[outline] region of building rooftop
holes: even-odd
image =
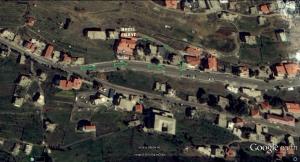
[[[43,53],[43,56],[48,59],[52,59],[52,56],[54,48],[52,45],[48,44],[46,48]]]
[[[131,39],[122,39],[120,40],[117,48],[117,52],[118,54],[132,56],[133,54],[133,52],[136,46],[137,40],[133,38]]]
[[[177,9],[178,5],[178,0],[165,0],[165,4],[166,8],[168,8]]]
[[[300,104],[298,103],[287,102],[285,103],[286,105],[287,112],[294,113],[300,113]]]

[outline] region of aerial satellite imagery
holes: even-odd
[[[300,0],[77,0],[0,0],[0,162],[300,162]]]

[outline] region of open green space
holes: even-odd
[[[26,4],[23,4],[11,1],[12,2],[6,2],[1,3],[0,8],[0,28],[11,28],[15,29],[15,28],[24,24],[25,22],[23,16],[26,10]]]

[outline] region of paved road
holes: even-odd
[[[295,87],[300,86],[300,81],[298,78],[274,81],[270,81],[267,83],[263,80],[248,78],[242,78],[228,73],[212,72],[206,72],[198,70],[188,69],[184,71],[180,72],[179,67],[170,65],[165,65],[164,70],[159,70],[153,66],[149,68],[150,63],[139,61],[127,61],[128,65],[127,64],[126,69],[137,71],[147,72],[160,73],[167,76],[179,78],[193,79],[201,81],[210,82],[220,82],[224,84],[231,84],[237,86],[249,87],[256,88],[260,90],[272,89],[276,86],[290,87],[294,86]],[[118,70],[113,66],[114,60],[109,62],[105,62],[88,64],[90,66],[96,66],[96,71],[103,72],[108,72]],[[80,70],[80,66],[75,66],[67,68],[69,70],[79,72]],[[82,74],[85,71],[81,71]]]
[[[207,105],[183,100],[176,98],[168,97],[129,88],[113,84],[109,82],[95,78],[91,78],[90,76],[86,75],[86,71],[80,70],[80,66],[74,67],[65,66],[60,64],[54,63],[40,56],[35,55],[27,51],[23,47],[18,45],[13,42],[0,38],[0,43],[5,44],[18,51],[25,54],[25,55],[29,56],[34,60],[42,64],[68,72],[70,74],[74,73],[80,76],[89,82],[96,80],[96,81],[100,82],[103,86],[115,89],[121,93],[128,93],[147,96],[149,98],[154,99],[161,100],[167,103],[173,104],[174,103],[186,105],[191,106],[199,107],[211,112],[216,113],[221,113],[209,108]],[[283,84],[284,81],[279,81],[271,83],[266,83],[262,81],[258,80],[246,79],[236,77],[228,74],[218,73],[210,73],[202,72],[194,70],[190,70],[185,72],[185,74],[195,74],[200,79],[208,80],[209,77],[213,77],[216,78],[216,81],[221,81],[221,82],[225,81],[230,83],[228,79],[232,82],[234,82],[240,85],[246,84],[244,82],[255,84],[259,88],[268,87],[272,87],[277,84]],[[147,67],[146,63],[134,61],[130,61],[127,68],[131,68],[133,70],[139,70],[146,71]],[[98,70],[114,70],[111,62],[106,62],[102,63],[89,64],[91,65],[95,65]],[[163,74],[178,77],[178,68],[173,66],[166,66],[165,73]],[[289,133],[293,135],[297,134],[293,128],[286,126],[278,126]],[[254,122],[275,126],[274,124],[267,122],[263,120],[257,120]],[[300,81],[296,80],[290,83],[294,86],[299,86]],[[233,115],[228,113],[224,113],[229,117],[233,117]]]

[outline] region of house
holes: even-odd
[[[14,97],[13,101],[13,105],[16,107],[20,108],[23,104],[24,102],[24,98],[18,97]]]
[[[13,41],[15,37],[15,34],[13,32],[6,30],[5,30],[1,32],[0,30],[1,34],[0,32],[0,37],[7,39],[11,41]]]
[[[70,90],[74,89],[76,90],[80,89],[82,84],[82,80],[79,78],[73,78],[75,77],[71,78],[70,80],[60,80],[59,82],[59,86],[57,87],[63,90]]]
[[[218,96],[218,104],[221,108],[225,109],[228,105],[229,107],[229,99],[225,97],[221,96]]]
[[[276,30],[275,32],[277,40],[281,42],[287,42],[288,41],[286,33],[284,30],[280,29],[281,30]]]
[[[33,43],[30,41],[25,41],[24,44],[25,49],[26,47],[26,51],[33,53],[34,53],[37,48],[37,46]]]
[[[264,14],[269,14],[270,13],[270,9],[268,4],[263,4],[259,5],[260,12]]]
[[[235,21],[235,19],[236,19],[240,16],[237,14],[226,12],[221,12],[221,14],[219,16],[220,19],[231,21]]]
[[[134,110],[137,114],[138,113],[142,114],[143,112],[143,104],[137,103],[134,108]]]
[[[72,63],[72,59],[68,54],[64,53],[62,56],[62,60],[61,63],[67,65],[71,64]]]
[[[266,24],[267,20],[267,18],[262,16],[258,16],[257,20],[258,24],[258,25],[262,26]]]
[[[284,157],[294,155],[295,154],[295,150],[292,148],[287,147],[289,146],[280,146],[278,150],[276,152],[276,156],[280,158],[281,159]]]
[[[96,40],[94,39],[98,40],[96,39],[105,40],[106,40],[106,32],[104,31],[87,31],[87,37],[90,39]]]
[[[168,8],[173,9],[177,9],[178,7],[178,2],[180,1],[176,0],[165,0],[165,7]]]
[[[266,118],[269,122],[273,123],[277,123],[285,125],[292,126],[294,127],[295,125],[295,118],[291,116],[284,116],[271,114],[267,114]]]
[[[218,66],[217,59],[215,56],[209,55],[211,56],[208,56],[206,63],[204,66],[206,69],[204,70],[208,71],[211,71],[216,72],[218,70]]]
[[[11,154],[14,156],[15,156],[19,155],[21,147],[22,146],[18,143],[14,143],[16,144],[14,146]]]
[[[192,68],[193,69],[198,67],[201,62],[200,57],[198,56],[193,56],[185,55],[184,57],[186,64],[188,68]]]
[[[232,119],[232,123],[233,122],[235,127],[243,127],[245,123],[245,122],[242,118],[238,117],[236,117]]]
[[[94,105],[98,105],[106,103],[112,100],[110,99],[112,98],[109,98],[106,96],[102,94],[98,94],[100,95],[97,95],[91,99],[91,103]]]
[[[83,57],[73,57],[72,60],[71,64],[74,65],[81,65],[85,64],[85,58]]]
[[[91,124],[89,125],[85,125],[82,127],[82,131],[87,133],[92,132],[96,132],[96,125],[95,124]]]
[[[300,112],[300,104],[299,103],[287,102],[285,104],[286,108],[285,106],[287,112],[295,114],[299,114]]]
[[[238,137],[239,138],[243,137],[242,136],[242,132],[241,129],[237,128],[233,128],[233,129],[232,133]]]
[[[260,115],[260,112],[258,108],[252,108],[250,111],[250,113],[251,117],[256,118],[262,117]]]
[[[25,150],[24,151],[26,155],[30,155],[32,151],[33,147],[33,145],[31,144],[25,144]]]
[[[218,116],[217,125],[223,128],[226,128],[227,126],[227,122],[226,115],[222,114],[219,114]]]
[[[250,9],[249,10],[250,14],[256,15],[257,13],[258,15],[258,10],[257,6],[252,6],[248,8]]]
[[[155,82],[155,85],[154,90],[157,91],[165,93],[167,92],[167,83],[163,83]]]
[[[299,64],[295,63],[286,63],[282,64],[279,64],[275,66],[275,70],[274,72],[276,76],[276,77],[281,79],[287,76],[288,77],[294,77],[299,73],[300,69],[300,68]]]
[[[207,146],[198,146],[197,151],[201,154],[208,156],[211,156],[211,150],[212,152],[211,147]]]
[[[249,68],[246,66],[240,66],[239,69],[239,76],[243,78],[249,78]]]
[[[176,129],[176,119],[168,117],[169,116],[158,115],[156,114],[154,118],[154,130],[159,132],[175,135]]]
[[[135,38],[127,39],[122,38],[119,42],[117,48],[117,58],[120,59],[128,59],[132,58],[134,54],[134,50],[136,46],[137,40]]]
[[[187,46],[184,51],[185,51],[185,52],[188,56],[192,56],[197,57],[201,55],[203,51],[201,48],[193,46]]]
[[[247,96],[256,98],[257,97],[261,97],[262,96],[262,92],[261,91],[249,88],[244,88],[244,87],[241,89],[242,93],[246,94]]]
[[[277,78],[280,79],[278,78],[282,79],[286,76],[286,72],[285,68],[283,64],[279,64],[275,66],[275,69],[274,74],[276,75],[276,79]]]
[[[174,65],[179,65],[181,63],[182,59],[181,55],[177,54],[169,54],[168,57],[170,61],[171,64]]]
[[[235,87],[231,85],[227,85],[226,88],[227,90],[235,94],[237,94],[239,92],[239,88],[237,87]]]
[[[42,106],[45,105],[45,99],[44,95],[38,92],[37,92],[34,97],[35,104],[36,102],[37,104]]]
[[[46,131],[51,133],[54,132],[57,126],[58,125],[50,122],[51,121],[46,121],[45,124]]]
[[[236,150],[232,149],[233,148],[226,147],[225,150],[225,157],[227,160],[230,159],[234,159],[237,155],[237,154]]]
[[[53,54],[52,61],[56,63],[57,62],[60,60],[61,54],[59,51],[54,51]]]
[[[36,19],[33,17],[27,17],[26,22],[25,22],[27,26],[31,26],[30,27],[34,26]]]
[[[135,108],[136,102],[135,100],[132,100],[120,97],[119,100],[117,107],[122,110],[129,111],[133,111],[134,106]]]
[[[25,55],[21,54],[20,53],[19,59],[19,63],[20,65],[24,65],[26,63],[26,59]]]
[[[298,74],[300,69],[299,64],[295,63],[285,63],[284,66],[288,77],[294,77]]]
[[[251,35],[249,36],[245,36],[245,42],[250,45],[254,45],[257,44],[256,37],[256,36]]]
[[[52,59],[53,52],[54,48],[53,45],[49,44],[48,44],[42,55],[47,59]]]
[[[211,150],[211,157],[222,158],[224,158],[225,154],[224,150],[218,146],[214,147],[212,147]]]
[[[19,78],[18,83],[19,86],[24,87],[28,87],[32,82],[32,81],[29,76],[23,75],[22,74]]]
[[[167,134],[175,135],[176,131],[176,120],[171,112],[163,110],[153,109],[152,110],[150,114],[150,116],[148,119],[150,123],[151,124],[147,126],[150,127],[152,127],[154,131]]]

